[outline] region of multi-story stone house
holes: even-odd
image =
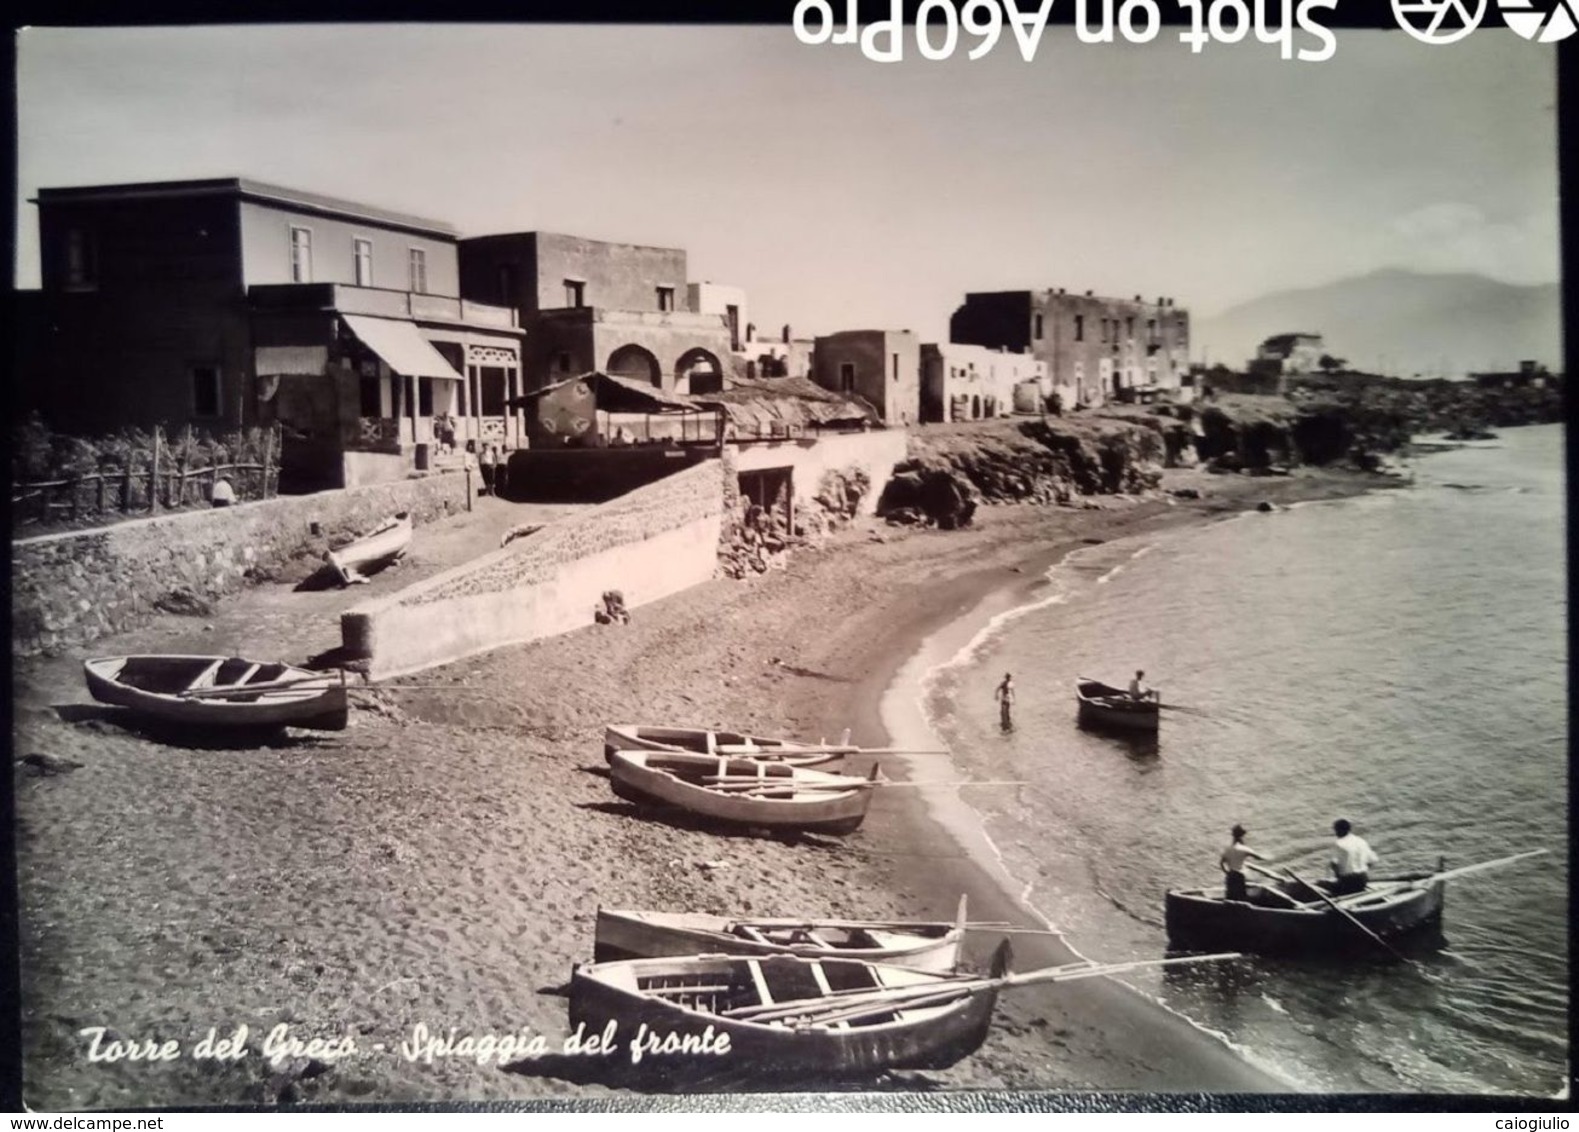
[[[527,335],[525,369],[529,391],[576,376],[598,371],[646,382],[666,392],[703,393],[721,389],[730,354],[739,341],[741,310],[694,310],[685,250],[615,243],[535,231],[468,238],[460,242],[461,293],[468,298],[512,307]]]
[[[1138,295],[1129,300],[1094,296],[1090,291],[1078,296],[1058,290],[969,293],[950,319],[950,340],[1031,354],[1046,363],[1050,383],[1065,405],[1099,405],[1111,400],[1126,400],[1158,393],[1177,393],[1188,371],[1189,315],[1168,297],[1149,304]]]
[[[281,485],[300,488],[334,487],[401,477],[447,452],[489,441],[513,445],[520,437],[520,421],[504,407],[521,389],[521,332],[513,310],[460,298],[456,230],[440,222],[241,178],[43,189],[37,195],[43,288],[22,298],[29,333],[19,360],[19,400],[63,431],[98,432],[126,425],[225,429],[278,423],[282,426]]]

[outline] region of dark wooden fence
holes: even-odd
[[[262,462],[236,462],[191,468],[193,442],[189,429],[177,445],[167,444],[157,428],[150,460],[131,460],[120,470],[101,468],[98,472],[47,481],[17,483],[12,486],[12,526],[46,525],[158,513],[159,509],[177,510],[194,505],[209,505],[217,480],[228,479],[239,502],[271,498],[278,493],[278,458],[280,438],[277,428],[265,433]]]

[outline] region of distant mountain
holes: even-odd
[[[1452,376],[1492,369],[1515,369],[1521,359],[1535,359],[1555,370],[1562,370],[1560,285],[1515,285],[1472,274],[1422,274],[1393,268],[1319,287],[1275,293],[1231,308],[1214,317],[1194,320],[1192,356],[1241,369],[1265,337],[1284,332],[1320,333],[1330,354],[1346,359],[1354,368],[1400,375]]]

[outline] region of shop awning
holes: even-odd
[[[396,373],[407,376],[462,381],[462,377],[433,347],[410,322],[356,315],[342,314],[341,318],[359,340],[376,354]]]
[[[310,346],[260,346],[255,349],[255,371],[258,376],[276,376],[293,375],[320,376],[324,374],[328,359],[328,350],[326,346]]]

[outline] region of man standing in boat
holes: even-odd
[[[999,702],[1001,727],[1006,730],[1012,728],[1012,707],[1014,700],[1014,689],[1012,679],[1012,674],[1006,673],[1004,679],[996,688],[995,697]]]
[[[1237,823],[1231,830],[1231,844],[1220,855],[1220,867],[1225,875],[1225,898],[1230,901],[1248,902],[1248,897],[1244,865],[1248,859],[1265,860],[1263,856],[1243,843],[1247,831]]]
[[[1130,683],[1128,691],[1131,699],[1138,702],[1152,699],[1158,696],[1156,692],[1146,689],[1143,682],[1144,674],[1143,670],[1137,670],[1134,677]]]
[[[1335,879],[1333,886],[1334,894],[1341,895],[1363,891],[1367,887],[1369,870],[1378,862],[1377,856],[1365,840],[1352,832],[1352,824],[1343,818],[1334,823],[1333,830],[1336,838],[1331,866]]]

